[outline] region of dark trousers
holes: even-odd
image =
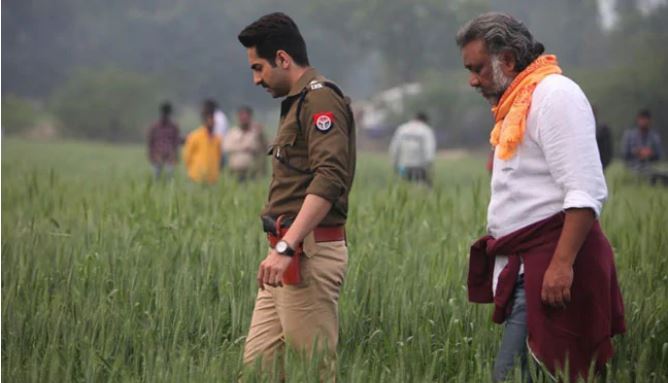
[[[429,185],[431,185],[431,181],[427,169],[423,167],[405,167],[401,172],[402,177],[409,182],[422,183]]]

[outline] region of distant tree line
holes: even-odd
[[[161,99],[172,99],[176,104],[196,105],[205,97],[215,97],[228,112],[241,104],[251,104],[260,109],[274,107],[275,102],[252,86],[244,52],[235,37],[242,27],[264,13],[280,10],[294,16],[307,40],[312,63],[346,90],[354,99],[368,97],[378,91],[408,82],[421,81],[426,91],[410,101],[405,115],[396,116],[396,124],[419,108],[428,111],[446,146],[479,146],[485,144],[491,121],[488,105],[466,86],[466,78],[454,40],[455,31],[469,18],[489,10],[507,11],[523,20],[550,52],[557,54],[566,73],[577,80],[617,135],[632,122],[633,112],[642,105],[653,109],[657,127],[668,126],[666,111],[668,77],[663,74],[668,62],[667,6],[661,6],[648,15],[640,14],[633,0],[619,1],[619,21],[611,31],[602,30],[596,0],[549,1],[481,0],[457,1],[419,0],[408,3],[400,0],[369,1],[287,0],[278,9],[272,0],[221,2],[198,0],[120,0],[116,1],[88,0],[29,0],[5,2],[2,15],[3,131],[11,134],[35,123],[28,116],[41,113],[53,116],[61,135],[115,141],[135,141],[141,139]]]

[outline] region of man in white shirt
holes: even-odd
[[[253,110],[248,106],[243,106],[238,109],[237,118],[239,124],[228,131],[223,144],[223,151],[227,156],[227,165],[231,173],[241,182],[251,179],[261,173],[264,167],[266,148],[267,144],[263,134],[263,127],[252,120]]]
[[[220,166],[223,167],[226,161],[226,153],[224,152],[224,148],[225,136],[228,130],[228,120],[226,116],[215,100],[211,99],[205,100],[205,104],[209,108],[215,109],[214,116],[214,124],[213,133],[220,139],[221,145],[221,149],[222,153]]]
[[[471,20],[458,31],[456,39],[466,68],[470,71],[469,84],[493,105],[496,124],[490,140],[495,147],[488,218],[488,244],[508,238],[522,238],[522,230],[564,216],[552,244],[543,269],[535,266],[539,256],[527,258],[534,249],[493,255],[493,274],[489,292],[498,307],[500,282],[499,277],[505,270],[504,280],[512,280],[509,297],[502,309],[506,327],[494,365],[493,378],[496,382],[505,380],[516,359],[520,359],[526,373],[527,343],[531,347],[532,355],[548,366],[548,370],[555,373],[554,365],[563,367],[571,348],[545,360],[540,356],[553,351],[535,350],[532,338],[540,338],[544,332],[553,337],[550,320],[539,323],[550,310],[567,313],[586,304],[574,289],[594,289],[594,294],[605,294],[611,286],[589,287],[581,279],[588,277],[574,272],[576,255],[580,264],[586,259],[598,256],[590,245],[582,246],[593,235],[599,235],[598,241],[612,270],[594,267],[595,272],[609,276],[615,272],[612,252],[596,221],[608,194],[597,147],[595,122],[591,107],[585,95],[576,83],[562,75],[555,56],[543,54],[544,48],[521,22],[505,14],[488,13]],[[574,365],[581,361],[570,358],[571,377],[585,376],[591,359],[584,360],[582,369]],[[469,296],[472,301],[483,302],[472,298],[471,278],[473,262],[469,270]],[[515,267],[508,278],[509,259],[514,255]],[[597,365],[613,351],[606,344],[605,355],[597,360]],[[607,339],[620,330],[612,329]],[[621,295],[612,305],[621,304]],[[584,352],[585,359],[593,356]],[[615,277],[611,285],[617,286]],[[574,315],[587,315],[584,311]]]
[[[433,130],[428,124],[428,117],[424,112],[419,112],[414,119],[398,127],[392,139],[389,149],[390,154],[395,170],[401,176],[409,181],[413,182],[431,184],[431,179],[430,175],[436,151],[436,142]]]

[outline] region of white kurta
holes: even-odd
[[[515,155],[508,160],[494,159],[491,187],[491,198],[488,209],[488,233],[498,238],[569,208],[591,208],[598,218],[607,196],[607,188],[601,165],[595,134],[595,121],[591,107],[585,95],[576,83],[562,75],[555,74],[546,77],[538,85],[533,94],[524,138]],[[494,276],[494,291],[500,273],[507,263],[507,257],[496,257]]]

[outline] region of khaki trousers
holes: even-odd
[[[325,242],[316,243],[311,232],[304,240],[304,253],[301,259],[301,268],[302,282],[298,285],[287,285],[275,288],[269,287],[258,292],[244,351],[244,363],[248,365],[256,362],[260,357],[263,370],[270,371],[275,361],[280,364],[280,357],[287,343],[290,348],[311,357],[314,352],[323,353],[324,360],[321,369],[321,377],[335,377],[334,363],[338,338],[338,300],[347,267],[348,250],[345,241]]]

